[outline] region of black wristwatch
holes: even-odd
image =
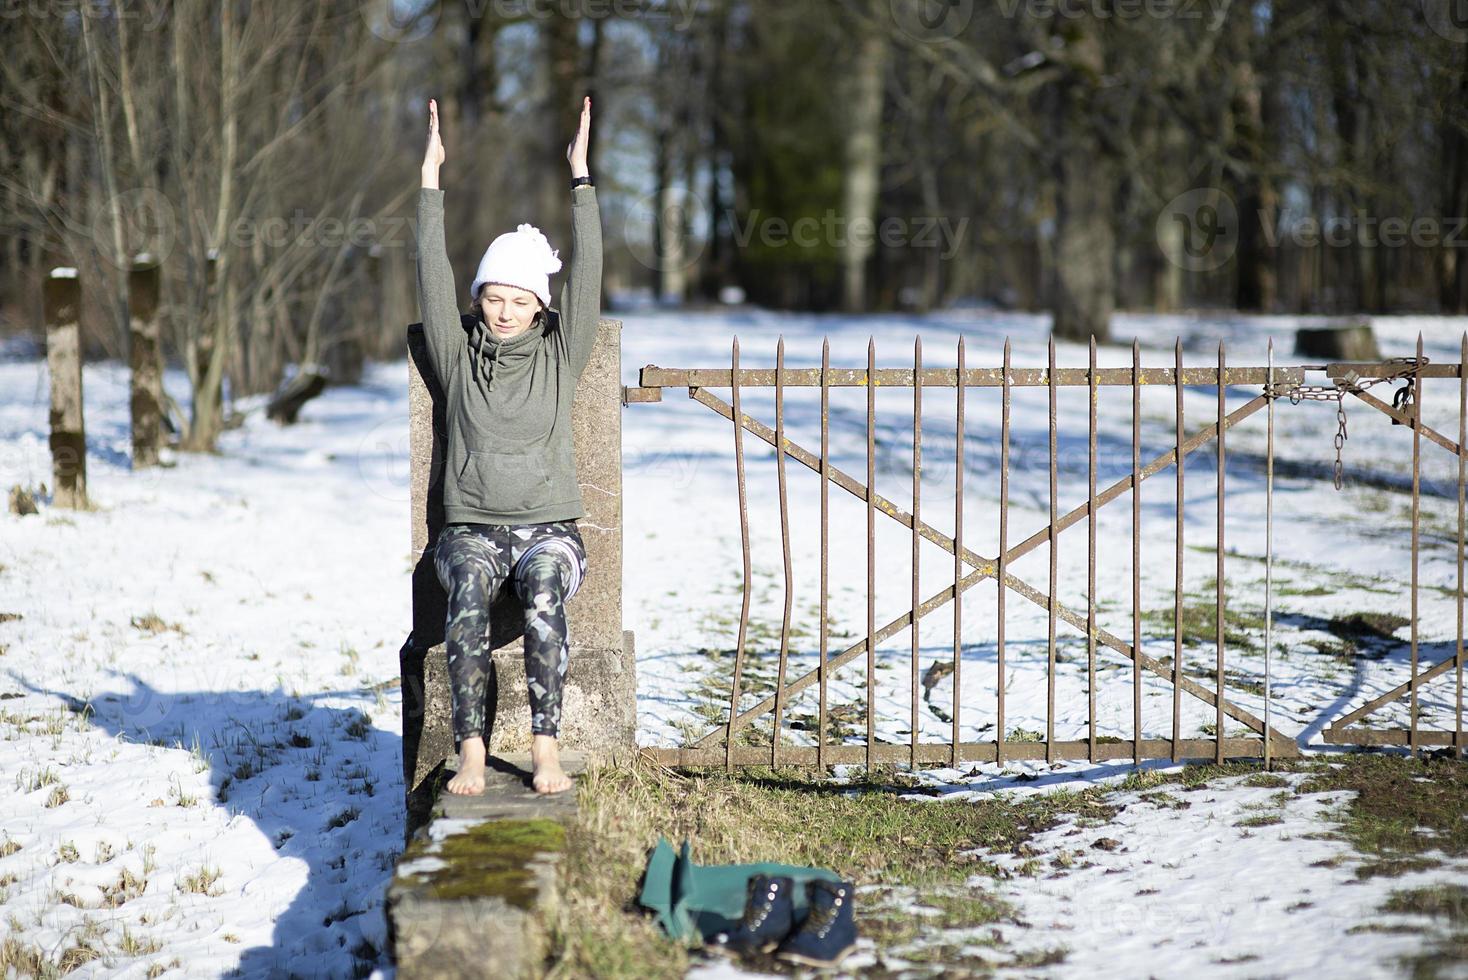
[[[574,177],[571,183],[572,190],[581,185],[594,186],[591,176]]]

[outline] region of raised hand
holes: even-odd
[[[578,131],[568,145],[566,155],[571,168],[572,177],[589,176],[588,158],[589,136],[591,120],[591,100],[588,96],[584,98]]]
[[[428,104],[429,110],[429,125],[427,143],[422,168],[422,187],[438,188],[438,170],[447,157],[440,137],[439,124],[436,100],[430,99]]]

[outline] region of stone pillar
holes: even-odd
[[[55,506],[74,509],[88,509],[82,376],[82,352],[80,344],[80,285],[74,269],[55,269],[43,283],[43,296],[50,391],[50,429],[49,440],[53,464],[53,488],[52,501]]]
[[[138,468],[157,465],[163,438],[164,401],[163,376],[163,361],[160,343],[159,304],[160,270],[156,263],[136,262],[130,270],[128,300],[129,323],[130,406],[133,467]]]
[[[635,745],[635,656],[631,631],[622,630],[621,418],[620,321],[602,319],[590,361],[578,383],[572,416],[574,447],[586,516],[577,523],[587,549],[588,570],[583,584],[567,606],[571,642],[570,665],[562,702],[561,746],[595,757]],[[432,801],[434,777],[442,765],[455,761],[444,640],[446,598],[432,561],[433,547],[444,521],[442,484],[444,417],[443,396],[427,358],[421,323],[408,327],[411,527],[413,553],[419,556],[412,576],[412,632],[400,651],[403,697],[403,759],[409,834],[423,820]],[[523,612],[512,590],[505,587],[491,608],[492,673],[487,708],[490,754],[528,751],[530,740],[528,699],[523,663]]]

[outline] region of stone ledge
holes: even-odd
[[[386,898],[392,949],[399,977],[461,980],[539,976],[546,952],[546,922],[558,903],[556,876],[568,826],[577,816],[576,788],[554,795],[537,794],[530,786],[531,763],[528,753],[491,755],[483,795],[465,796],[441,792],[434,803],[431,822],[418,833],[401,858]],[[562,753],[563,766],[573,777],[585,772],[585,754],[568,751]]]

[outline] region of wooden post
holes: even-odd
[[[573,442],[586,516],[577,523],[587,549],[587,577],[566,608],[572,646],[562,704],[561,747],[593,758],[635,745],[635,657],[632,632],[622,630],[621,417],[620,321],[602,319],[590,361],[577,384],[572,417]],[[412,551],[419,556],[412,575],[412,631],[400,651],[403,704],[403,761],[409,835],[426,819],[433,795],[435,777],[446,762],[456,761],[444,640],[446,597],[433,564],[433,548],[444,522],[442,491],[444,400],[427,357],[421,323],[408,327],[411,531]],[[505,587],[490,609],[493,666],[487,698],[487,746],[491,755],[528,751],[530,742],[528,699],[523,662],[523,612],[512,590]]]
[[[163,437],[164,398],[163,383],[163,361],[160,343],[159,304],[160,270],[156,263],[141,256],[135,260],[129,275],[128,294],[131,436],[133,467],[138,468],[157,465]]]
[[[74,509],[89,509],[86,487],[86,463],[82,371],[79,318],[80,306],[80,286],[75,269],[54,269],[42,286],[47,345],[47,359],[50,387],[50,444],[53,468],[53,488],[52,502],[55,506]]]

